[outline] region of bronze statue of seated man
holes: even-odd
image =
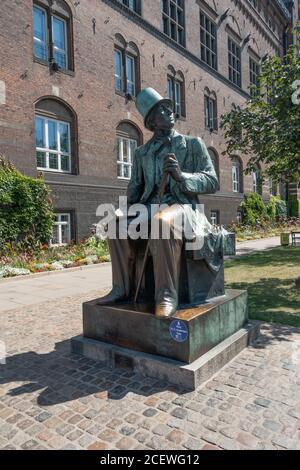
[[[162,204],[167,206],[154,217],[163,225],[169,225],[171,236],[167,239],[163,237],[156,239],[149,238],[148,247],[153,259],[155,287],[155,315],[160,318],[165,318],[171,316],[176,312],[178,305],[178,288],[181,260],[181,256],[184,240],[174,236],[171,221],[179,214],[188,215],[192,228],[195,232],[205,229],[206,236],[215,242],[220,239],[214,228],[210,225],[203,213],[198,211],[199,202],[199,195],[215,193],[219,188],[219,182],[209,154],[205,145],[201,139],[182,135],[174,130],[175,120],[172,101],[164,98],[152,88],[148,88],[141,91],[136,100],[136,105],[144,120],[145,127],[153,132],[153,136],[147,143],[136,150],[132,170],[132,174],[127,193],[129,206],[140,202],[148,207],[154,204]],[[99,300],[99,305],[106,305],[128,300],[132,294],[135,282],[134,275],[137,253],[136,242],[129,237],[125,240],[117,237],[117,239],[109,239],[113,278],[113,288],[110,294]],[[222,258],[222,254],[218,253],[214,265]],[[209,243],[211,252],[214,251],[213,243]],[[163,184],[163,191],[160,195]],[[208,262],[212,261],[211,256]]]

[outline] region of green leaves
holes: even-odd
[[[227,154],[231,157],[239,151],[249,156],[249,162],[246,171],[250,172],[259,163],[268,165],[264,172],[278,182],[283,176],[287,179],[300,180],[300,104],[296,104],[293,98],[295,91],[295,82],[300,79],[300,58],[296,52],[299,44],[290,48],[285,58],[273,57],[263,63],[258,88],[242,110],[237,109],[223,116],[221,126],[225,131],[225,135],[227,146]]]
[[[0,155],[0,250],[9,242],[20,242],[24,240],[29,240],[32,245],[40,243],[49,243],[52,234],[53,222],[53,215],[49,189],[45,184],[44,180],[31,178],[23,175],[14,168],[11,164],[7,162]]]

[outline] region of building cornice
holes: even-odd
[[[231,0],[234,4],[238,6],[242,11],[242,13],[248,15],[251,19],[251,20],[265,40],[267,40],[273,47],[278,49],[281,45],[281,41],[275,34],[265,20],[253,6],[249,0],[245,1],[246,0]],[[284,14],[282,15],[285,19],[287,23],[292,21],[291,16],[288,21]],[[279,11],[282,13],[282,10]]]
[[[290,13],[283,0],[274,0],[278,7],[284,15],[288,21],[291,21],[292,19],[292,17]]]
[[[128,8],[118,0],[100,0],[122,14],[127,18],[160,40],[178,53],[182,55],[195,64],[210,74],[230,88],[241,95],[244,98],[248,99],[250,96],[248,92],[235,85],[216,70],[210,67],[198,57],[184,47],[174,41],[138,14]]]

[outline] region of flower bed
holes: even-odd
[[[22,275],[51,271],[56,271],[80,266],[96,264],[109,261],[109,257],[107,243],[103,241],[98,241],[93,237],[78,244],[71,244],[67,246],[59,247],[53,247],[43,246],[33,249],[23,244],[17,244],[13,245],[7,244],[0,254],[0,278],[12,277]]]
[[[277,222],[264,222],[257,221],[256,226],[246,225],[231,224],[227,229],[236,233],[236,238],[239,243],[244,241],[280,236],[281,233],[286,232],[290,232],[293,230],[300,230],[300,218],[292,218],[288,219],[281,219]]]

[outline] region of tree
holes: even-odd
[[[226,153],[232,158],[238,150],[249,156],[246,172],[254,171],[259,163],[264,164],[264,171],[274,182],[282,179],[298,181],[300,177],[300,65],[299,44],[290,47],[286,55],[283,59],[277,56],[270,58],[263,62],[257,86],[251,86],[251,98],[242,109],[236,109],[223,116],[221,126],[225,131],[225,136],[227,143]]]

